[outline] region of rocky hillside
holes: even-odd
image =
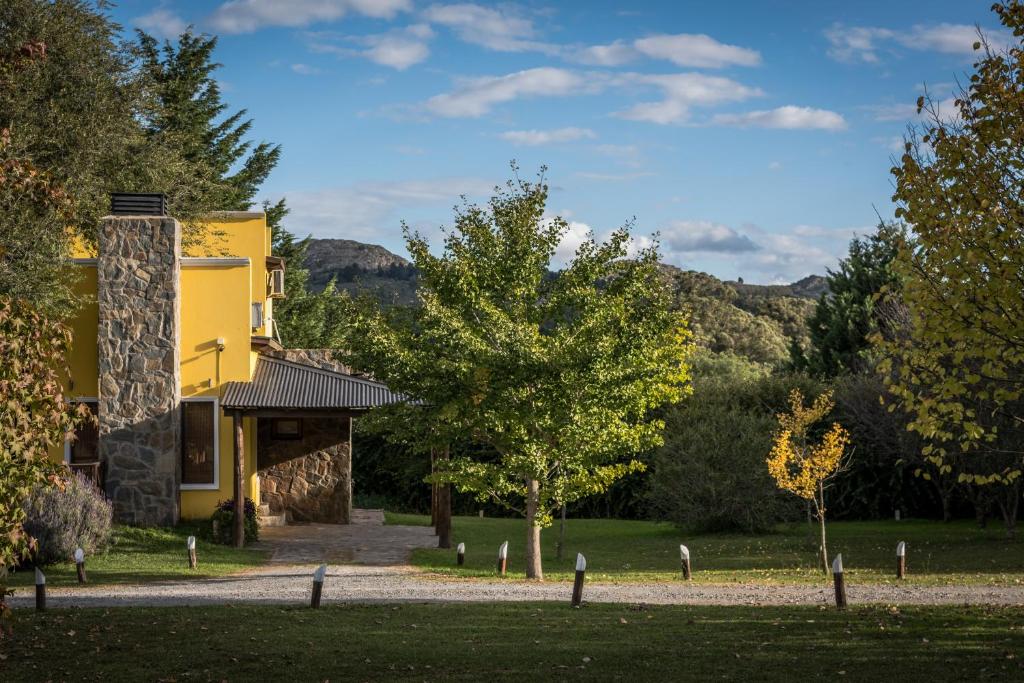
[[[389,305],[402,305],[415,303],[415,270],[407,260],[380,246],[344,239],[313,239],[310,243],[305,264],[310,273],[309,287],[316,291],[322,290],[333,277],[337,288],[351,293],[370,292]]]

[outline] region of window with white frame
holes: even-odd
[[[218,403],[217,398],[194,398],[182,400],[181,480],[181,489],[214,489],[218,487],[219,444]]]

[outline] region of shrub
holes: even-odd
[[[81,547],[88,554],[94,554],[109,542],[112,524],[112,506],[102,493],[91,481],[77,473],[68,476],[61,487],[36,486],[23,505],[27,516],[24,525],[25,532],[35,539],[38,544],[31,559],[39,566],[58,562],[72,561],[76,548]]]
[[[813,392],[816,383],[802,375],[770,375],[764,366],[730,355],[705,354],[696,357],[693,363],[694,395],[666,411],[665,444],[652,455],[647,502],[656,515],[695,531],[740,531],[750,533],[767,531],[780,521],[793,517],[799,510],[799,506],[781,496],[767,470],[764,460],[771,449],[776,413],[785,408],[789,389],[795,386]]]
[[[224,544],[231,544],[233,540],[234,521],[235,515],[233,498],[218,502],[216,509],[211,518],[213,529],[213,537],[216,542]],[[258,515],[256,503],[251,498],[245,498],[245,539],[246,543],[258,540]]]

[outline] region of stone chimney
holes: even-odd
[[[103,218],[99,234],[98,280],[99,456],[106,468],[106,491],[113,503],[116,520],[141,525],[173,525],[179,520],[180,442],[180,290],[181,228],[177,220],[163,216],[113,216]]]

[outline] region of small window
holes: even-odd
[[[273,439],[280,440],[300,440],[302,437],[302,419],[293,418],[278,418],[271,421],[271,435]]]
[[[254,330],[264,326],[264,308],[262,302],[253,302],[251,309],[251,326]]]
[[[216,488],[217,482],[218,438],[217,411],[218,406],[216,400],[182,400],[182,487]]]
[[[75,438],[68,445],[67,461],[71,464],[94,463],[99,461],[98,446],[98,425],[96,421],[97,411],[97,401],[80,401],[79,403],[87,407],[92,418],[83,422],[76,431]]]

